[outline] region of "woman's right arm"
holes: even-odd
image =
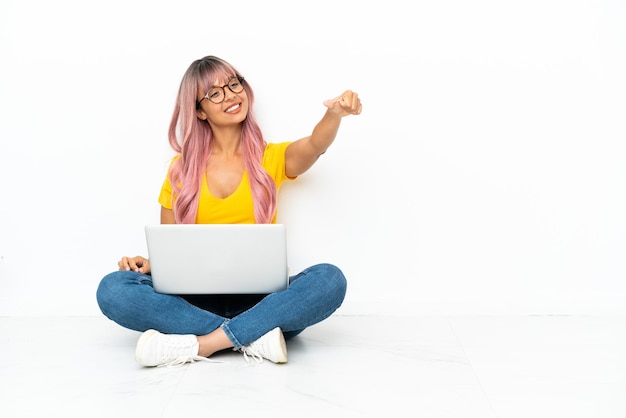
[[[176,222],[174,214],[174,212],[172,209],[168,209],[162,206],[161,207],[161,224],[175,224]]]

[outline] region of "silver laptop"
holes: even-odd
[[[145,226],[145,231],[154,289],[158,292],[170,294],[267,294],[286,289],[288,285],[288,275],[286,237],[286,230],[284,224],[157,224]]]

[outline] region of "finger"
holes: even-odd
[[[118,263],[118,266],[120,270],[126,270],[126,271],[130,270],[130,266],[128,262],[128,258],[127,257],[123,257]]]
[[[352,106],[351,110],[353,114],[357,115],[361,113],[362,108],[362,104],[359,97],[357,93],[354,93]]]
[[[149,260],[144,258],[143,259],[142,266],[140,270],[141,273],[143,274],[147,274],[151,271],[150,264]]]
[[[342,94],[340,102],[343,108],[350,113],[356,113],[360,105],[360,100],[357,93],[349,90],[347,90]]]
[[[341,101],[341,97],[343,96],[338,96],[332,99],[325,100],[323,103],[326,107],[331,108],[336,104],[334,103],[338,103]]]
[[[138,256],[139,257],[133,257],[133,258],[129,260],[131,269],[136,272],[142,272],[142,268],[144,264],[143,262],[143,258]]]
[[[352,112],[356,115],[360,114],[362,109],[362,104],[358,96],[356,96],[353,108],[354,112]]]
[[[355,112],[357,112],[360,106],[360,100],[357,93],[353,93],[352,96],[352,110]]]
[[[333,109],[339,108],[341,113],[344,115],[351,114],[360,114],[362,108],[360,100],[357,93],[350,90],[346,90],[341,95],[329,100],[324,101],[324,105],[328,108]]]

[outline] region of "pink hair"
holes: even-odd
[[[195,223],[199,204],[199,193],[211,149],[213,134],[208,122],[197,117],[196,112],[196,104],[199,88],[206,92],[216,80],[226,80],[233,76],[242,76],[232,65],[221,59],[213,56],[208,56],[193,62],[187,70],[182,79],[170,124],[168,136],[170,145],[180,156],[172,165],[168,175],[172,185],[174,202],[173,209],[177,223]],[[266,143],[253,113],[254,94],[252,89],[245,80],[244,85],[249,101],[248,114],[242,125],[241,150],[245,168],[248,174],[253,198],[255,219],[257,223],[271,223],[275,214],[277,189],[274,181],[261,164]]]

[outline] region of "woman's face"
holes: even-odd
[[[243,78],[231,77],[230,79],[224,80],[215,80],[213,85],[206,94],[202,95],[202,90],[197,93],[201,96],[197,98],[200,103],[197,113],[199,118],[203,120],[207,120],[212,126],[224,126],[242,123],[246,118],[248,111],[248,97],[244,85]]]

